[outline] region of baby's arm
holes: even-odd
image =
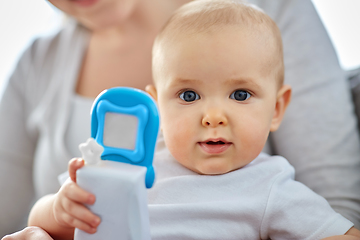
[[[359,240],[360,238],[360,231],[357,229],[353,227],[344,235],[340,235],[336,236],[328,237],[322,240],[342,240],[340,239],[349,240]]]
[[[96,229],[100,222],[100,218],[94,214],[83,205],[86,204],[94,204],[95,200],[95,196],[80,188],[76,183],[76,170],[84,166],[84,161],[81,159],[72,159],[69,163],[69,171],[70,179],[67,180],[56,194],[44,196],[35,204],[30,213],[28,224],[30,226],[39,226],[45,230],[55,239],[73,239],[74,229],[77,228],[89,233],[95,233]]]

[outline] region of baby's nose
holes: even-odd
[[[219,109],[209,109],[204,116],[202,120],[202,125],[206,127],[217,127],[223,125],[221,126],[226,126],[228,123],[227,119],[224,113]]]

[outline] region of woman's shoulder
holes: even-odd
[[[24,52],[18,62],[16,67],[7,84],[6,90],[12,88],[21,93],[26,99],[26,104],[31,111],[38,106],[40,102],[54,98],[46,95],[53,95],[61,89],[58,88],[63,88],[68,86],[72,86],[76,79],[87,44],[89,37],[88,31],[70,18],[59,31],[51,35],[36,38]]]
[[[73,19],[69,19],[64,23],[63,27],[56,32],[49,35],[36,38],[25,52],[24,55],[28,54],[31,58],[33,64],[37,64],[38,67],[43,66],[50,66],[51,64],[55,64],[55,60],[61,55],[73,52],[73,48],[79,47],[79,45],[86,45],[88,41],[89,35],[88,30],[83,27],[79,24]]]
[[[53,34],[36,38],[24,52],[21,57],[14,71],[11,81],[19,82],[19,84],[29,86],[27,89],[31,92],[38,92],[41,96],[41,92],[54,82],[61,80],[62,81],[69,78],[69,76],[64,76],[65,73],[72,72],[77,72],[78,65],[81,65],[81,61],[87,45],[89,37],[89,31],[80,25],[73,19],[69,19],[59,31]]]
[[[274,1],[262,0],[248,0],[249,3],[257,5],[259,7],[269,15],[276,22],[282,21],[284,17],[287,18],[291,18],[295,15],[301,15],[308,7],[313,8],[311,0],[278,0]]]

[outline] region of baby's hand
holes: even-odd
[[[84,159],[72,159],[69,163],[68,168],[70,178],[65,182],[56,195],[53,207],[53,212],[55,220],[62,226],[67,227],[77,228],[82,230],[88,233],[95,233],[98,226],[100,222],[100,218],[94,214],[88,209],[83,204],[89,204],[91,205],[95,203],[95,196],[79,187],[76,183],[76,171],[84,166]]]

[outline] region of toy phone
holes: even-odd
[[[149,94],[137,89],[125,87],[116,87],[104,91],[98,95],[93,104],[91,112],[91,137],[95,139],[104,149],[100,159],[109,160],[147,167],[145,179],[146,188],[151,188],[154,182],[155,175],[153,166],[152,165],[156,142],[159,129],[159,114],[156,104]]]
[[[101,218],[101,222],[95,234],[90,234],[75,228],[74,240],[97,240],[101,239],[112,240],[122,239],[137,240],[151,240],[149,216],[147,204],[147,193],[146,188],[151,188],[154,182],[154,169],[152,165],[157,136],[159,129],[159,114],[154,100],[146,93],[137,89],[121,87],[104,90],[94,101],[91,112],[91,138],[85,143],[79,146],[80,150],[87,165],[77,171],[77,184],[82,188],[96,195],[96,202],[92,205],[86,205],[90,210]]]

